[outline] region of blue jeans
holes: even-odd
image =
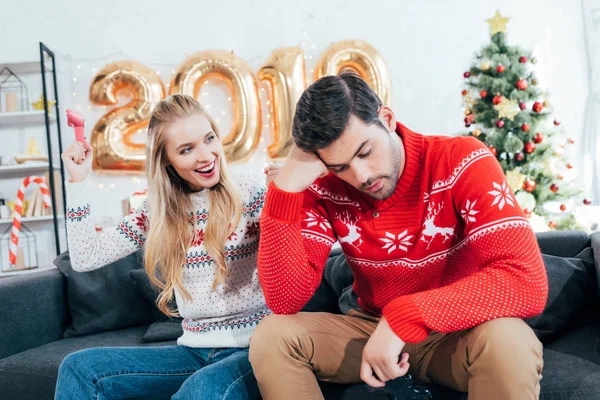
[[[248,400],[260,398],[260,393],[248,357],[248,349],[230,348],[215,349],[193,348],[182,346],[153,347],[92,348],[73,353],[66,357],[60,365],[55,400],[76,400],[159,399],[187,400],[192,399],[239,399]]]

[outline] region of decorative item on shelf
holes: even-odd
[[[0,155],[0,166],[8,166],[16,164],[16,161],[14,156],[10,155]]]
[[[7,201],[4,195],[0,192],[0,219],[6,219],[10,218],[11,212],[10,208],[6,205]]]
[[[128,215],[135,209],[140,206],[147,196],[148,191],[147,189],[142,192],[134,192],[132,196],[122,200],[122,211],[124,216]]]
[[[27,88],[23,81],[7,67],[4,67],[0,73],[0,112],[10,112],[27,111],[28,109],[29,101]]]
[[[44,206],[47,207],[51,206],[50,192],[44,178],[37,176],[28,176],[23,181],[21,185],[18,189],[13,222],[11,229],[9,251],[9,261],[11,265],[15,266],[17,261],[18,251],[19,237],[22,226],[21,221],[23,212],[22,207],[25,195],[25,192],[31,182],[37,183],[39,186],[42,194]]]
[[[13,263],[10,258],[12,241],[12,232],[13,227],[9,226],[0,237],[0,262],[2,272],[7,272],[25,270],[38,268],[37,249],[37,243],[36,238],[32,231],[24,225],[20,225],[21,230],[18,247],[17,247]]]
[[[39,99],[35,102],[31,103],[31,104],[35,110],[43,111],[44,109],[44,96],[45,95],[41,94]],[[49,111],[56,103],[56,100],[49,100],[47,103],[47,107]]]
[[[30,138],[27,150],[25,154],[14,157],[17,163],[24,163],[30,161],[48,161],[48,156],[41,153],[38,147],[37,143],[34,138]]]

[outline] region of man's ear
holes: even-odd
[[[394,132],[396,129],[396,119],[392,109],[385,105],[381,105],[379,112],[379,117],[382,123],[385,127],[390,133]]]

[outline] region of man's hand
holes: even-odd
[[[393,331],[383,316],[378,325],[363,350],[360,372],[361,379],[370,386],[378,388],[385,386],[385,382],[405,375],[408,371],[409,367],[407,353],[403,353],[399,363],[398,358],[405,344]]]
[[[285,163],[278,173],[275,179],[275,184],[280,189],[289,192],[297,193],[302,192],[312,185],[313,182],[320,177],[326,176],[329,172],[325,165],[316,154],[302,151],[294,145]]]

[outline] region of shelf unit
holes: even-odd
[[[55,54],[44,43],[39,42],[39,61],[0,63],[0,70],[6,66],[17,75],[30,75],[39,74],[41,78],[41,84],[44,100],[44,110],[33,110],[14,112],[0,112],[0,129],[27,126],[44,126],[48,161],[44,162],[35,162],[5,166],[0,166],[0,180],[23,178],[32,175],[43,175],[47,172],[52,204],[52,214],[40,217],[23,217],[21,222],[36,225],[36,229],[44,224],[53,223],[53,240],[57,257],[61,252],[60,231],[64,231],[64,216],[66,212],[66,205],[64,175],[64,166],[61,159],[53,154],[55,149],[59,155],[63,153],[61,135],[60,112],[60,105],[58,94]],[[38,268],[27,270],[4,272],[0,271],[0,277],[31,273],[50,269],[51,263],[41,261],[38,255]],[[0,220],[2,230],[13,222],[12,218]],[[52,112],[48,107],[48,100],[56,100]],[[3,193],[11,199],[16,193]],[[62,207],[57,203],[60,198],[62,199]]]

